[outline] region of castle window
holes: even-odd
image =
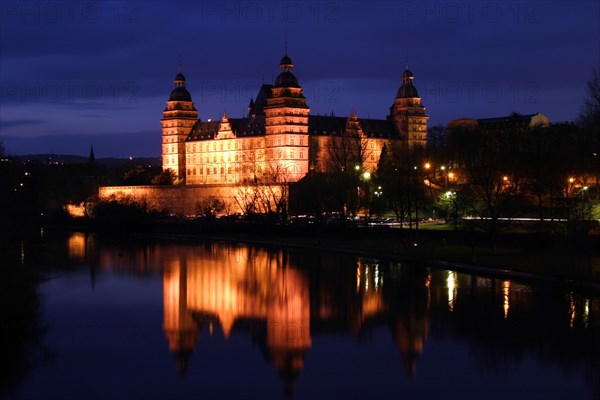
[[[295,152],[292,150],[290,153],[290,158],[293,159],[295,158]]]
[[[304,152],[302,151],[300,151],[300,157],[298,158],[303,159],[304,157]]]
[[[222,166],[220,170],[221,174],[222,176],[225,172],[225,168],[223,167]]]

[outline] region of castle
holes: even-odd
[[[425,146],[427,141],[427,116],[413,82],[414,76],[407,66],[402,76],[402,85],[398,90],[388,117],[384,120],[359,118],[354,110],[349,117],[309,115],[310,109],[297,78],[292,71],[293,64],[287,52],[279,64],[280,72],[273,84],[263,84],[255,99],[250,100],[247,115],[241,118],[229,118],[225,112],[219,121],[201,121],[191,95],[186,87],[186,80],[181,72],[176,75],[172,91],[162,117],[162,170],[171,170],[177,179],[189,185],[230,185],[268,180],[279,183],[296,182],[309,173],[358,168],[367,171],[375,171],[383,147],[407,146],[410,150],[416,146]]]

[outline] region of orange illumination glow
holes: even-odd
[[[449,270],[447,279],[448,299],[448,306],[451,313],[454,309],[455,302],[457,289],[456,280],[456,272],[450,271]]]
[[[507,318],[509,309],[510,307],[510,285],[511,285],[510,281],[504,281],[503,284],[503,302],[504,318]]]
[[[85,255],[85,233],[73,233],[68,240],[68,245],[69,257],[73,259],[80,260],[84,259]]]

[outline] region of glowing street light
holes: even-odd
[[[365,180],[369,180],[371,176],[371,173],[367,171],[362,174],[364,175],[362,175]]]
[[[431,165],[428,161],[424,166],[426,170],[429,170],[431,166]]]

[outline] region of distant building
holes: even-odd
[[[481,119],[467,118],[461,118],[450,121],[448,125],[449,130],[460,128],[480,129],[485,132],[500,132],[508,130],[523,130],[538,127],[546,127],[550,126],[550,120],[543,114],[539,113],[522,115],[517,113],[512,114],[504,117],[485,118]]]
[[[347,169],[359,164],[362,169],[373,171],[376,167],[383,147],[405,146],[409,148],[426,145],[428,116],[413,83],[414,75],[407,67],[402,76],[402,85],[398,90],[388,117],[382,120],[361,118],[353,111],[349,117],[310,115],[310,109],[297,78],[292,71],[293,64],[287,53],[280,61],[280,73],[272,84],[263,84],[255,99],[251,99],[246,117],[230,118],[225,112],[218,121],[202,121],[186,87],[186,79],[180,72],[174,79],[175,87],[171,93],[161,120],[162,128],[162,164],[164,170],[170,169],[188,185],[221,184],[234,184],[257,181],[270,176],[281,182],[296,182],[310,171],[324,172],[334,169]]]

